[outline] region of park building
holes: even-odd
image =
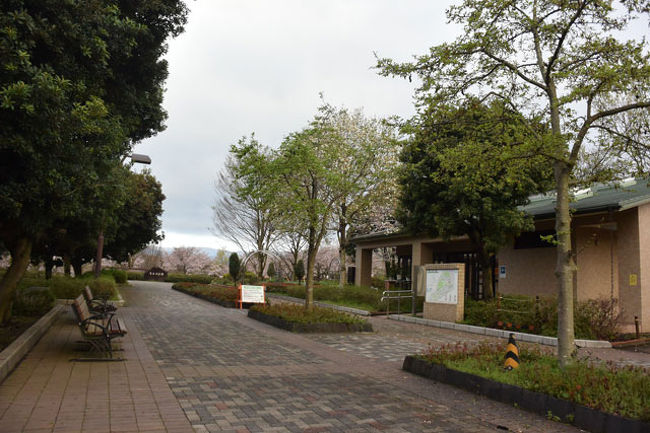
[[[621,182],[594,185],[590,188],[575,191],[572,203],[572,241],[577,271],[574,277],[575,297],[578,301],[590,299],[616,298],[622,314],[622,332],[634,332],[636,317],[642,332],[650,332],[650,192],[649,181],[645,179],[629,179]],[[555,273],[556,253],[554,245],[541,237],[554,234],[555,220],[555,193],[531,196],[530,203],[521,209],[534,217],[535,231],[522,233],[500,249],[493,261],[493,287],[501,295],[516,294],[534,296],[557,296]],[[394,284],[403,288],[410,287],[421,266],[433,264],[463,263],[464,296],[476,299],[483,298],[481,272],[472,244],[466,236],[453,238],[447,241],[398,231],[391,233],[370,233],[355,237],[356,251],[354,278],[356,285],[371,285],[372,251],[381,248],[394,248],[400,273]]]

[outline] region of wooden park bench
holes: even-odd
[[[117,310],[115,306],[110,304],[106,299],[95,298],[90,287],[86,284],[83,294],[85,298],[87,305],[91,312],[98,314],[103,314],[109,312],[113,312]]]
[[[73,302],[71,306],[76,320],[85,342],[89,343],[91,349],[108,355],[108,358],[84,358],[72,359],[76,361],[120,361],[124,358],[114,358],[113,353],[112,340],[125,335],[127,330],[122,321],[116,316],[114,312],[96,313],[91,313],[86,302],[83,295],[79,295]]]

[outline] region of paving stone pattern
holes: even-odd
[[[407,341],[397,332],[380,335],[369,333],[349,335],[297,335],[248,319],[242,311],[228,309],[173,291],[159,283],[140,283],[123,293],[129,303],[128,316],[137,324],[149,349],[196,432],[457,432],[504,431],[496,426],[507,425],[511,431],[530,432],[570,432],[578,430],[473,395],[402,372],[400,366],[404,355],[426,346],[426,341]],[[449,341],[454,336],[441,336],[438,341]]]
[[[430,345],[427,344],[415,342],[399,338],[394,336],[378,335],[322,335],[314,334],[307,337],[320,343],[328,345],[334,349],[357,354],[372,359],[398,362],[403,360],[405,356],[423,351]]]

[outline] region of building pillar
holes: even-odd
[[[372,255],[373,249],[365,249],[357,247],[356,251],[355,262],[356,269],[355,274],[355,285],[360,286],[371,286],[372,259]]]

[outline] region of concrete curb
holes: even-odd
[[[314,301],[314,305],[324,308],[328,308],[348,313],[364,316],[371,316],[371,313],[365,310],[358,309],[350,307],[334,305],[317,301]],[[290,302],[304,304],[305,300],[300,298],[296,298],[284,295],[275,294],[271,293],[267,293],[266,296],[272,299],[276,299],[285,301]]]
[[[47,331],[60,313],[64,310],[64,306],[60,304],[56,304],[52,309],[41,318],[0,353],[0,383],[6,378]]]
[[[483,335],[507,339],[511,333],[514,334],[517,341],[521,341],[551,346],[558,346],[557,338],[498,329],[488,328],[470,325],[448,322],[425,319],[411,316],[399,315],[390,315],[388,319],[428,326],[442,328]],[[575,339],[575,346],[589,348],[612,348],[611,342],[606,341]]]

